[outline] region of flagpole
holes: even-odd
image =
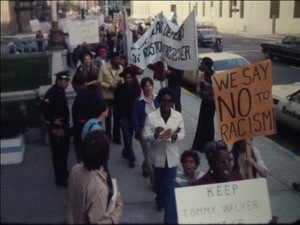
[[[195,69],[197,72],[198,68],[198,46],[197,42],[198,42],[197,38],[198,40],[197,33],[196,19],[195,16],[196,6],[193,6],[193,11],[191,12],[195,15],[193,16],[194,18],[194,33],[195,31],[194,35],[195,39],[194,42],[195,40],[195,47],[196,45],[195,51],[196,49],[195,55],[196,53],[197,62],[195,66]]]

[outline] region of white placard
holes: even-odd
[[[268,190],[266,180],[265,178],[257,178],[259,179],[254,179],[232,182],[221,183],[180,188],[175,189],[178,218],[178,222],[181,224],[248,224],[252,223],[257,224],[267,224],[271,219],[271,213]]]
[[[99,43],[99,29],[98,18],[94,20],[74,21],[70,22],[69,25],[69,31],[70,45],[76,45],[84,43],[82,42],[91,43]]]
[[[113,13],[113,22],[115,23],[119,22],[119,21],[121,17],[122,16],[118,13]]]
[[[32,20],[28,21],[30,22],[30,26],[31,26],[33,32],[35,32],[39,30],[41,30],[41,26],[39,20],[37,19]]]

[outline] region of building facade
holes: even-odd
[[[196,21],[199,23],[211,23],[217,26],[220,32],[235,33],[248,32],[246,33],[259,34],[283,33],[295,34],[300,33],[300,1],[296,0],[282,0],[250,1],[246,0],[226,1],[220,0],[218,1],[185,1],[181,2],[177,1],[131,1],[131,5],[132,17],[138,19],[146,19],[149,17],[153,17],[162,12],[166,17],[171,19],[173,13],[176,9],[178,23],[181,24],[191,11],[195,8],[196,16]]]

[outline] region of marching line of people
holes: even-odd
[[[245,156],[245,141],[236,142],[231,151],[223,140],[214,141],[214,116],[215,112],[214,99],[211,77],[214,73],[212,59],[205,57],[199,63],[199,80],[197,88],[197,93],[202,100],[199,113],[197,128],[193,144],[189,150],[184,151],[181,155],[178,143],[185,138],[185,130],[180,99],[181,95],[181,79],[184,71],[173,68],[161,60],[154,65],[155,70],[153,78],[145,76],[140,82],[137,76],[143,72],[140,68],[130,64],[122,54],[107,44],[101,43],[95,56],[85,45],[83,50],[74,50],[73,61],[74,65],[78,65],[72,80],[73,87],[77,94],[72,106],[73,128],[69,126],[70,115],[65,90],[69,84],[71,74],[67,71],[62,71],[56,74],[56,83],[49,89],[39,105],[40,112],[44,117],[47,125],[52,153],[52,159],[56,184],[60,186],[68,187],[68,193],[66,199],[66,206],[69,223],[119,223],[124,206],[119,192],[113,212],[107,213],[107,205],[113,195],[113,187],[109,171],[109,145],[111,141],[124,147],[120,155],[128,161],[129,168],[135,168],[135,153],[138,149],[133,149],[133,138],[139,141],[143,154],[142,175],[149,178],[149,183],[156,195],[155,200],[157,210],[164,211],[164,224],[178,224],[175,195],[175,188],[198,185],[249,179],[246,173],[248,167],[252,168],[255,176],[268,177],[268,170],[264,164],[257,148],[252,147],[252,157]],[[67,164],[71,135],[75,148],[77,164],[73,166],[70,177]],[[199,152],[205,153],[209,168],[205,174],[198,170],[200,166]],[[162,85],[157,94],[154,91],[154,80],[167,81],[167,86]],[[182,169],[178,169],[181,163]]]

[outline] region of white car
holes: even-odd
[[[251,65],[249,61],[248,61],[243,57],[234,53],[220,52],[214,53],[216,52],[213,52],[209,53],[203,53],[198,55],[198,59],[200,63],[202,58],[207,57],[211,58],[213,61],[213,68],[216,73],[217,73],[231,69],[232,69],[248,65]],[[183,80],[193,86],[197,86],[198,72],[196,71],[185,71],[183,76]]]
[[[296,130],[300,131],[300,82],[296,82],[298,83],[283,85],[273,85],[272,89],[273,99],[275,111],[275,117],[277,122],[284,124],[295,129]]]

